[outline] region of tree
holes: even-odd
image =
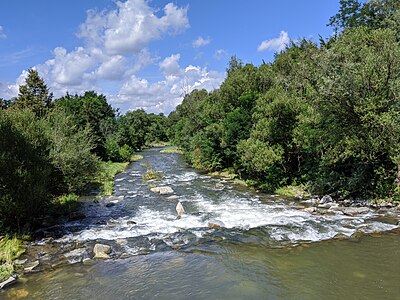
[[[33,69],[29,69],[28,74],[25,85],[21,85],[19,89],[19,93],[15,103],[17,109],[22,109],[27,108],[33,111],[38,118],[42,117],[45,115],[49,108],[53,97],[52,93],[49,93],[49,90],[43,80],[39,75],[37,70]]]

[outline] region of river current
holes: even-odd
[[[158,147],[143,152],[144,160],[132,163],[123,173],[116,175],[114,195],[93,204],[94,197],[83,199],[85,219],[66,222],[62,227],[53,229],[51,240],[45,238],[36,243],[38,248],[49,242],[60,258],[58,264],[39,251],[34,258],[39,260],[45,271],[27,276],[12,288],[0,293],[0,298],[13,299],[26,297],[35,299],[262,299],[400,299],[400,237],[398,228],[399,210],[393,209],[383,214],[372,209],[362,215],[348,216],[338,212],[312,214],[302,209],[310,204],[261,193],[238,185],[234,181],[204,175],[187,166],[179,154],[160,154]],[[82,261],[93,256],[92,249],[96,242],[112,246],[111,259]],[[144,182],[142,176],[146,170],[145,161],[165,175],[160,181]],[[149,191],[153,185],[171,187],[175,192],[171,195],[162,195]],[[178,220],[175,208],[179,200],[187,212]]]

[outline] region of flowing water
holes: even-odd
[[[27,297],[31,299],[260,299],[400,299],[400,237],[398,228],[399,210],[388,210],[385,215],[372,210],[364,214],[352,217],[336,212],[325,214],[311,214],[302,210],[298,202],[260,193],[238,186],[231,181],[205,176],[186,166],[178,154],[160,154],[158,149],[143,151],[144,159],[165,176],[160,182],[149,183],[173,188],[175,197],[152,193],[148,183],[143,182],[142,176],[146,169],[139,161],[131,164],[125,172],[115,178],[116,194],[95,204],[91,198],[85,200],[85,220],[67,222],[62,228],[56,228],[55,239],[45,239],[36,243],[37,248],[49,243],[47,250],[55,249],[64,263],[58,266],[54,262],[45,271],[27,276],[12,288],[0,293],[0,298],[11,299]],[[111,260],[82,262],[83,258],[92,257],[92,249],[96,242],[112,246]],[[179,200],[187,212],[181,219],[176,219],[175,206]],[[49,259],[48,253],[34,253],[44,267]]]

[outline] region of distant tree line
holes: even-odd
[[[153,142],[162,142],[167,140],[167,118],[163,115],[148,114],[140,109],[122,115],[108,104],[105,96],[92,91],[85,92],[81,95],[69,95],[53,100],[53,96],[36,70],[30,68],[25,85],[20,86],[18,97],[8,100],[0,98],[0,228],[17,231],[28,230],[40,224],[44,216],[48,214],[52,198],[69,193],[82,193],[89,182],[95,178],[99,171],[100,160],[117,162],[130,160],[134,152],[149,146]]]
[[[339,12],[329,20],[335,31],[335,35],[318,43],[305,39],[289,44],[285,50],[276,54],[273,63],[264,63],[258,67],[251,64],[244,64],[234,56],[230,61],[226,78],[220,88],[210,93],[204,90],[196,90],[185,96],[184,100],[169,117],[172,124],[172,140],[184,149],[187,161],[197,168],[209,171],[231,169],[241,177],[269,191],[288,185],[306,185],[311,192],[322,194],[330,194],[342,197],[388,197],[399,199],[400,189],[400,0],[373,0],[363,3],[356,0],[341,0]]]

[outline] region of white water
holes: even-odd
[[[338,235],[350,236],[358,231],[365,233],[390,230],[397,226],[375,221],[370,221],[375,215],[372,210],[366,214],[355,217],[344,216],[340,211],[330,215],[316,215],[297,209],[292,208],[282,199],[265,199],[267,196],[246,191],[240,192],[234,189],[232,183],[226,183],[222,191],[214,192],[222,189],[214,187],[216,180],[206,176],[202,176],[192,171],[172,175],[164,179],[159,185],[168,185],[175,189],[181,188],[182,192],[191,191],[186,194],[177,194],[187,213],[180,219],[176,218],[175,206],[178,200],[168,200],[162,196],[152,194],[146,185],[140,184],[140,171],[132,170],[127,174],[123,174],[121,178],[116,179],[118,192],[126,194],[112,201],[122,205],[130,201],[134,201],[135,210],[128,216],[110,217],[104,225],[90,226],[80,231],[68,234],[58,240],[60,242],[73,241],[114,240],[138,237],[144,237],[151,241],[155,239],[163,240],[167,244],[175,243],[186,244],[190,242],[188,235],[200,238],[220,230],[226,230],[240,235],[253,228],[263,228],[264,232],[273,240],[293,243],[319,241],[332,238]],[[96,211],[97,216],[107,215],[109,209],[105,209]],[[218,224],[222,229],[209,229],[209,223]],[[138,177],[137,181],[132,182],[131,177]],[[127,252],[137,253],[138,249],[134,249]],[[199,185],[203,185],[202,189],[197,190]],[[195,180],[197,185],[191,186]]]

